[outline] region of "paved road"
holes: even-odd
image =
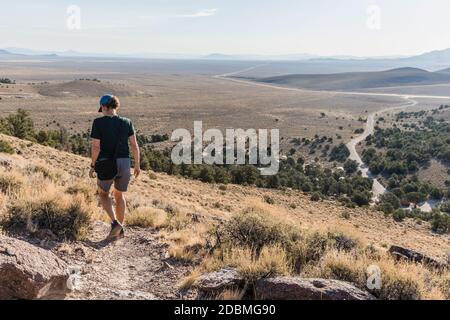
[[[356,149],[356,146],[374,132],[375,122],[376,122],[375,117],[387,112],[399,110],[417,105],[419,103],[413,99],[425,98],[450,100],[450,96],[418,95],[410,95],[390,93],[357,92],[349,91],[322,91],[285,87],[242,79],[230,78],[231,77],[260,67],[264,65],[258,65],[243,70],[215,76],[213,78],[249,85],[263,87],[280,90],[292,91],[305,93],[309,92],[328,93],[334,95],[346,95],[369,96],[393,97],[405,99],[406,103],[399,106],[391,107],[380,110],[373,113],[368,116],[365,130],[363,134],[351,140],[351,141],[346,144],[350,151],[350,159],[357,161],[364,176],[372,178],[374,182],[373,187],[373,201],[376,202],[382,194],[384,194],[387,190],[370,172],[368,168],[363,162]],[[429,201],[419,207],[425,211],[430,211],[435,205]]]

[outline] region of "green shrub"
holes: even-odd
[[[348,211],[344,211],[343,213],[342,211],[341,217],[344,219],[349,220],[351,217],[350,213]]]
[[[272,205],[275,204],[275,200],[271,197],[266,195],[265,197],[264,195],[264,198],[265,202]]]
[[[0,153],[14,154],[15,152],[14,148],[11,146],[9,142],[2,140],[0,140]]]
[[[421,298],[421,294],[419,286],[417,282],[412,279],[399,277],[385,276],[382,280],[382,285],[381,290],[376,290],[373,292],[378,299],[385,300],[418,300]]]
[[[370,202],[370,194],[367,192],[363,192],[357,191],[352,195],[351,199],[356,205],[361,206],[368,205]]]
[[[285,244],[299,237],[299,234],[295,234],[294,230],[287,226],[275,222],[271,219],[263,215],[252,212],[239,214],[232,217],[219,231],[220,241],[227,244],[252,248],[258,252],[265,246],[270,245],[278,244],[280,243]]]
[[[320,193],[316,192],[314,192],[311,196],[311,201],[315,201],[316,202],[321,200],[322,199],[322,195]]]
[[[450,232],[450,215],[446,213],[444,213],[436,212],[433,216],[431,223],[432,230],[435,232],[440,233],[445,233]]]
[[[393,214],[393,219],[397,222],[402,222],[407,216],[407,214],[405,210],[401,209],[397,209]]]

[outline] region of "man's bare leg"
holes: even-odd
[[[125,216],[126,205],[126,201],[123,193],[117,190],[114,190],[115,206],[115,211],[117,219],[122,225],[124,224]]]
[[[101,189],[99,189],[99,196],[101,204],[103,208],[106,212],[111,220],[111,221],[115,221],[116,220],[116,216],[114,211],[113,206],[112,200],[109,193],[106,192]]]

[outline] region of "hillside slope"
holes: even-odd
[[[166,208],[189,217],[193,217],[203,225],[213,225],[248,207],[260,207],[271,212],[281,220],[296,225],[305,230],[325,230],[337,229],[360,239],[379,248],[387,248],[391,245],[399,245],[419,251],[436,258],[445,259],[450,251],[450,237],[446,235],[433,235],[426,226],[409,221],[400,224],[369,208],[355,209],[346,209],[333,202],[312,202],[300,192],[289,190],[265,190],[251,187],[235,186],[228,186],[226,190],[217,186],[160,174],[151,175],[144,173],[140,179],[132,182],[128,198],[128,205],[130,209],[141,207]],[[182,260],[171,258],[170,245],[186,241],[193,241],[191,232],[196,230],[196,222],[189,223],[187,230],[160,231],[153,229],[131,228],[128,233],[128,237],[112,245],[103,245],[101,240],[108,233],[108,226],[100,221],[93,224],[87,240],[70,243],[61,243],[48,241],[36,243],[53,251],[69,263],[83,268],[82,285],[68,297],[75,299],[174,299],[180,297],[177,286],[194,268],[198,262],[187,259]],[[19,153],[15,155],[0,154],[2,166],[9,165],[15,168],[25,168],[31,165],[44,166],[54,172],[68,183],[84,183],[94,188],[95,182],[87,177],[89,160],[81,157],[10,137],[0,135],[0,140],[9,142]],[[265,203],[264,198],[274,199],[274,204]],[[343,218],[343,212],[349,213],[349,218]],[[101,216],[95,216],[101,220]]]
[[[137,93],[138,91],[128,86],[106,82],[101,82],[97,80],[75,80],[70,82],[40,84],[37,89],[40,95],[52,97],[98,97],[102,95],[106,92],[119,96],[130,96]]]
[[[296,74],[256,79],[253,79],[257,81],[267,83],[308,89],[321,90],[352,90],[401,86],[423,85],[442,84],[446,84],[450,83],[450,75],[443,72],[437,73],[415,68],[400,68],[378,72],[356,72],[352,73],[320,74],[313,75],[305,74]]]

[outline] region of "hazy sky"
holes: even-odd
[[[0,47],[23,47],[42,50],[73,50],[87,52],[134,53],[140,52],[206,54],[219,52],[229,54],[274,54],[307,53],[326,55],[356,55],[360,56],[407,55],[450,47],[450,0],[442,0],[263,0],[103,0],[39,0],[0,0]],[[67,8],[71,5],[77,5],[81,10],[81,29],[70,30],[67,26]],[[72,26],[77,22],[76,16],[70,22]]]

